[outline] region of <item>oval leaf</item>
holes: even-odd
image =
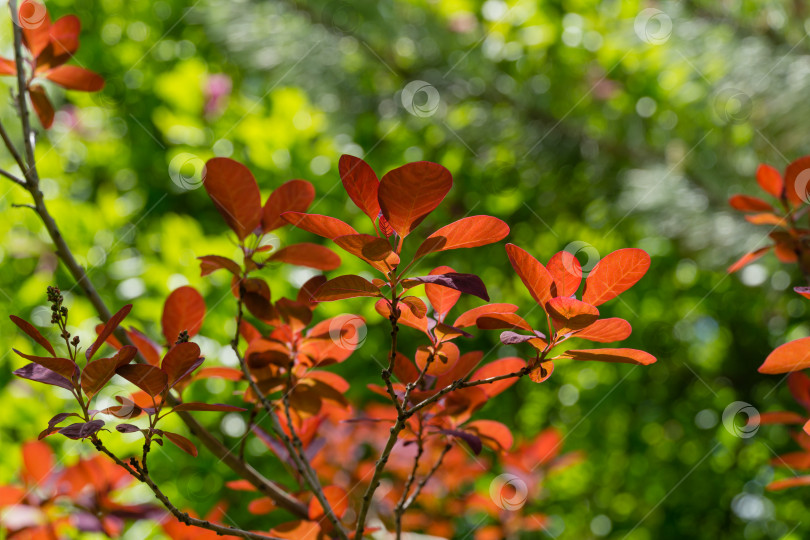
[[[128,364],[117,368],[116,373],[132,383],[152,397],[160,394],[166,388],[168,379],[167,375],[158,368],[150,365],[142,364]]]
[[[573,331],[582,329],[592,324],[598,319],[599,315],[598,309],[587,303],[568,297],[557,297],[551,299],[546,305],[546,310],[551,318],[557,331],[562,334],[566,334]]]
[[[85,355],[87,360],[90,360],[95,353],[107,339],[116,329],[124,318],[128,315],[132,308],[131,303],[123,307],[106,322],[103,328],[99,333],[96,340],[86,351]]]
[[[370,218],[375,223],[381,211],[378,196],[379,180],[370,166],[363,159],[348,155],[342,155],[339,161],[339,172],[344,188],[355,205]]]
[[[176,344],[170,349],[164,357],[160,369],[168,376],[168,383],[170,387],[183,378],[199,366],[200,360],[200,347],[196,343],[190,342]]]
[[[523,249],[513,244],[507,244],[506,249],[507,255],[513,268],[533,298],[541,307],[545,307],[546,303],[552,298],[551,292],[551,288],[554,283],[553,278],[546,268],[536,259]]]
[[[260,225],[262,214],[260,192],[254,176],[246,166],[229,158],[220,157],[207,160],[203,173],[203,184],[206,191],[226,223],[236,234],[239,240],[243,240]]]
[[[452,187],[453,181],[450,172],[444,167],[435,163],[423,161],[407,164],[391,171],[384,175],[379,185],[378,198],[382,214],[393,229],[401,238],[406,237],[431,212],[438,206]]]
[[[169,346],[173,345],[177,340],[180,333],[184,330],[188,331],[189,337],[197,334],[201,328],[206,311],[205,301],[197,290],[189,286],[183,286],[174,290],[168,297],[164,305],[161,322],[164,337]]]
[[[783,344],[770,353],[763,364],[759,367],[758,372],[765,374],[780,374],[803,370],[810,367],[810,337],[805,337]]]
[[[582,298],[583,301],[594,306],[600,305],[624,292],[640,280],[650,267],[650,257],[645,251],[635,248],[626,248],[612,252],[598,262],[586,279],[586,288]]]
[[[595,361],[625,363],[641,365],[649,365],[656,362],[656,358],[650,354],[644,351],[634,349],[622,348],[607,348],[603,349],[568,350],[559,357],[583,361]]]
[[[167,439],[178,447],[185,452],[189,454],[194,457],[198,456],[197,455],[197,450],[194,444],[188,439],[178,434],[172,432],[164,431],[163,434]]]
[[[476,247],[490,244],[500,241],[508,235],[509,231],[508,225],[500,219],[485,215],[478,215],[464,218],[443,227],[428,237],[418,248],[414,258],[417,259],[430,253],[455,249]]]
[[[317,301],[331,301],[349,298],[360,297],[378,297],[382,296],[380,290],[373,284],[360,276],[354,275],[344,275],[330,280],[323,284],[312,297]]]
[[[268,261],[280,262],[322,270],[333,270],[339,267],[341,263],[340,257],[327,247],[312,243],[298,243],[283,248],[269,257]]]
[[[312,184],[305,180],[295,179],[286,182],[274,190],[268,198],[262,210],[262,232],[268,232],[286,225],[287,221],[281,217],[282,213],[290,211],[299,212],[305,212],[315,198],[315,190]]]
[[[339,236],[358,234],[356,230],[346,223],[336,218],[317,214],[309,214],[297,212],[285,212],[280,216],[286,221],[294,226],[325,238],[333,239]]]
[[[55,358],[56,354],[52,346],[44,336],[31,324],[23,319],[11,314],[10,319],[24,332],[41,346],[47,350]]]

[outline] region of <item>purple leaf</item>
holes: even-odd
[[[443,274],[414,277],[404,280],[403,285],[407,288],[414,286],[420,283],[431,283],[457,290],[463,293],[470,294],[489,301],[489,297],[485,286],[482,280],[477,275],[451,272]]]
[[[268,433],[258,426],[254,424],[250,428],[260,440],[277,455],[280,460],[293,465],[293,462],[285,447]]]
[[[13,374],[26,379],[51,385],[64,388],[68,390],[73,390],[73,384],[66,378],[38,364],[32,363],[14,371]]]
[[[53,427],[60,423],[67,418],[73,416],[81,418],[78,414],[74,413],[59,413],[52,418],[48,423],[48,427]]]
[[[529,341],[533,339],[537,339],[537,336],[533,335],[525,335],[510,331],[505,331],[500,334],[500,339],[503,344],[508,345],[513,345],[523,343]]]
[[[76,440],[88,437],[96,433],[104,426],[105,422],[101,420],[94,420],[84,423],[75,423],[63,428],[59,430],[59,433],[64,435],[69,438]]]
[[[140,431],[140,428],[131,424],[124,423],[116,425],[116,430],[122,433],[131,433],[135,432]]]
[[[447,429],[440,430],[441,433],[462,439],[476,455],[481,453],[483,446],[481,440],[476,436],[470,433],[461,430]]]

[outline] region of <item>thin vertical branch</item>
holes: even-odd
[[[416,479],[420,460],[424,452],[424,443],[423,436],[424,432],[423,419],[421,415],[418,418],[418,424],[419,426],[416,440],[417,450],[413,460],[412,468],[408,477],[401,496],[395,509],[396,540],[400,540],[402,533],[402,517],[407,508],[405,505],[410,491]]]

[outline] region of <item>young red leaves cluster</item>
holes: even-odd
[[[417,249],[413,259],[403,266],[401,259],[405,239],[443,200],[453,185],[451,173],[440,165],[429,162],[410,163],[388,172],[380,180],[368,164],[360,158],[345,155],[340,158],[339,171],[343,185],[350,198],[370,219],[374,234],[359,233],[344,221],[328,216],[292,211],[282,213],[282,218],[297,227],[332,240],[341,248],[362,260],[382,274],[383,278],[370,281],[355,275],[341,276],[328,281],[317,291],[315,298],[319,301],[331,301],[361,296],[382,297],[382,287],[390,287],[394,292],[400,285],[405,289],[424,283],[431,283],[488,299],[486,289],[479,276],[453,272],[408,278],[405,274],[418,259],[433,252],[487,245],[503,239],[510,230],[502,220],[489,216],[475,216],[464,218],[440,229],[423,241]]]
[[[745,219],[752,224],[768,226],[771,230],[768,235],[773,241],[772,245],[760,248],[746,254],[728,268],[728,273],[733,273],[763,256],[772,249],[779,260],[784,263],[794,263],[798,261],[803,268],[810,268],[810,260],[805,260],[807,250],[803,247],[810,233],[807,228],[798,226],[798,220],[804,215],[799,210],[807,203],[810,192],[810,156],[804,156],[792,162],[786,167],[784,176],[771,166],[763,164],[757,169],[756,178],[761,189],[776,200],[776,206],[759,197],[738,194],[731,197],[728,202],[735,209],[746,213]]]
[[[104,80],[98,74],[78,66],[65,65],[79,48],[80,20],[74,15],[64,16],[52,23],[45,5],[35,0],[25,0],[19,5],[18,22],[22,30],[23,44],[31,56],[31,72],[26,75],[26,85],[33,106],[44,128],[50,128],[54,118],[54,109],[42,85],[37,83],[36,79],[45,79],[67,89],[93,92],[101,90],[104,86]],[[15,61],[0,57],[0,75],[16,76],[17,70]]]
[[[582,271],[579,261],[571,254],[564,251],[554,255],[546,267],[520,247],[507,243],[506,250],[510,263],[533,298],[547,316],[546,328],[541,331],[534,328],[524,319],[513,312],[483,315],[476,320],[479,328],[504,330],[500,340],[505,344],[528,343],[536,349],[536,358],[530,366],[532,370],[530,377],[536,382],[543,382],[552,372],[554,359],[568,358],[577,360],[615,362],[649,365],[656,361],[653,356],[643,351],[625,348],[569,349],[548,360],[550,350],[572,338],[605,343],[623,340],[631,334],[631,326],[627,321],[617,318],[600,318],[598,306],[614,298],[634,285],[649,270],[650,258],[643,250],[631,248],[617,250],[600,260],[587,277],[581,299],[575,297],[582,280]]]

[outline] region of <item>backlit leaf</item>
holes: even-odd
[[[334,242],[344,250],[356,256],[369,264],[376,269],[385,274],[398,265],[400,261],[398,254],[394,253],[388,240],[383,238],[365,234],[353,234],[349,235],[344,235],[334,238]]]
[[[485,215],[467,217],[445,226],[429,236],[418,248],[414,258],[417,259],[430,253],[455,249],[476,247],[490,244],[500,241],[508,235],[509,231],[508,225],[500,219]]]
[[[346,223],[336,218],[317,214],[309,214],[297,212],[285,212],[280,216],[286,221],[294,226],[325,238],[333,239],[339,236],[358,234],[356,230]]]
[[[502,303],[494,303],[476,307],[467,311],[461,315],[454,321],[453,326],[459,328],[463,328],[475,325],[478,318],[486,314],[499,313],[514,313],[519,309],[517,305]]]
[[[116,373],[132,383],[152,397],[160,394],[166,388],[168,380],[168,376],[158,368],[154,366],[143,364],[128,364],[117,368]]]
[[[137,354],[137,349],[133,346],[128,345],[123,347],[112,358],[102,358],[88,363],[82,371],[81,378],[81,386],[89,401],[115,374],[116,369],[131,362]]]
[[[778,347],[770,353],[763,364],[759,367],[758,372],[766,374],[780,374],[803,370],[810,367],[810,337],[805,337],[784,344]]]
[[[546,310],[552,319],[555,328],[559,333],[563,334],[582,329],[592,324],[598,319],[599,315],[598,309],[587,303],[568,297],[555,297],[548,301],[546,305]]]
[[[42,357],[23,353],[15,349],[12,349],[16,354],[23,358],[40,365],[70,380],[74,375],[78,373],[78,366],[71,360],[66,358],[52,357]]]
[[[349,298],[360,297],[378,297],[383,295],[376,286],[362,277],[355,275],[344,275],[332,279],[323,284],[314,295],[314,299],[318,301],[331,301]]]
[[[253,175],[246,166],[230,158],[218,157],[207,160],[203,174],[203,185],[215,206],[227,224],[236,234],[238,239],[242,240],[255,230],[259,226],[262,215],[262,211],[259,188]]]
[[[785,192],[789,201],[795,206],[799,206],[807,201],[810,194],[810,156],[803,156],[790,163],[786,168],[784,180]]]
[[[742,195],[734,195],[729,200],[729,204],[734,208],[741,211],[752,212],[773,212],[774,210],[773,206],[761,199],[757,197]]]
[[[399,236],[404,238],[440,204],[453,185],[452,175],[445,167],[431,162],[422,161],[407,164],[384,174],[379,186],[378,195],[381,211],[388,223]]]
[[[760,248],[752,252],[747,253],[730,266],[727,269],[727,273],[733,273],[739,270],[754,261],[760,258],[766,254],[771,248],[770,246],[765,246],[767,247]]]
[[[760,164],[756,172],[756,178],[757,182],[762,189],[771,195],[781,200],[785,185],[780,173],[774,168],[765,164]]]
[[[583,361],[596,361],[626,363],[641,365],[649,365],[656,362],[656,358],[652,355],[644,351],[634,349],[622,348],[607,348],[603,349],[568,350],[559,357]]]
[[[161,364],[161,370],[166,373],[168,379],[167,381],[170,387],[178,381],[182,379],[197,367],[200,360],[200,347],[196,343],[190,342],[176,344],[170,349],[164,357]]]
[[[425,286],[425,291],[429,301],[435,312],[438,320],[443,321],[445,316],[457,302],[461,295],[460,291],[450,288],[432,283],[427,283]],[[448,273],[455,273],[454,269],[448,266],[441,266],[431,270],[430,275],[440,275]]]
[[[101,76],[91,71],[78,66],[68,65],[64,65],[49,70],[46,75],[47,79],[67,89],[91,92],[95,92],[104,88],[105,82]]]
[[[552,296],[571,296],[575,294],[578,289],[581,282],[582,274],[581,264],[577,258],[572,254],[566,251],[562,251],[555,254],[549,261],[547,268],[553,279],[554,283],[552,290]]]
[[[650,267],[650,256],[641,249],[633,248],[626,248],[612,252],[600,260],[589,274],[586,280],[586,287],[582,297],[583,301],[594,306],[600,305],[614,298],[631,287],[640,280]]]
[[[85,355],[87,360],[90,360],[98,349],[116,329],[124,318],[128,315],[132,308],[131,303],[123,307],[106,322],[103,329],[99,333],[96,340],[86,351]]]
[[[349,196],[356,206],[370,218],[375,223],[380,212],[380,205],[378,199],[379,180],[370,166],[360,158],[349,155],[341,155],[339,162],[339,173],[344,187]]]
[[[332,270],[338,268],[341,263],[340,257],[327,247],[312,243],[298,243],[283,248],[272,255],[268,260],[275,262],[279,262],[323,270]]]
[[[172,432],[164,431],[163,434],[167,439],[178,447],[185,452],[189,454],[194,457],[198,456],[197,455],[197,450],[195,445],[188,439],[178,434]]]
[[[282,213],[290,211],[297,212],[305,212],[315,198],[315,190],[312,184],[305,180],[295,179],[286,182],[274,190],[268,198],[262,210],[262,232],[272,231],[287,224],[286,220],[281,217]]]
[[[173,291],[167,298],[164,305],[161,322],[164,338],[169,346],[173,345],[182,331],[187,330],[190,337],[198,334],[203,322],[206,311],[205,301],[197,290],[189,286],[181,286]]]
[[[575,333],[572,337],[575,337],[597,342],[606,343],[620,341],[627,338],[631,334],[632,330],[630,323],[623,319],[619,318],[608,318],[598,320],[589,326]]]
[[[512,357],[507,357],[496,360],[485,365],[480,368],[471,376],[470,381],[484,380],[494,377],[516,373],[526,367],[526,362],[520,358]],[[490,399],[503,392],[517,382],[517,376],[499,380],[494,382],[481,385],[480,387]]]
[[[507,255],[512,266],[531,295],[534,300],[543,308],[552,297],[551,292],[551,288],[554,283],[553,277],[541,263],[527,252],[521,248],[513,244],[507,244],[506,249]]]
[[[55,358],[56,354],[52,346],[44,336],[32,325],[26,321],[12,314],[9,318],[24,332],[41,346],[47,350]]]
[[[239,265],[234,261],[225,257],[213,255],[199,257],[201,269],[201,276],[205,276],[219,269],[225,269],[232,273],[233,275],[238,277],[241,272]]]

